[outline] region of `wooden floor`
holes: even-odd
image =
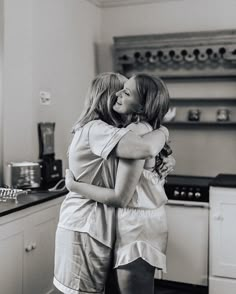
[[[189,290],[175,289],[165,288],[159,287],[155,287],[155,294],[195,294],[195,292],[187,291]]]
[[[158,283],[155,283],[155,294],[207,294],[207,291],[204,290],[204,291],[197,289],[192,290],[188,289],[183,289],[173,288],[169,286],[158,285]],[[63,294],[60,291],[55,288],[53,292],[50,294]],[[139,293],[134,293],[137,294]]]
[[[157,288],[156,286],[155,290],[155,294],[195,294],[195,292],[187,291],[187,292],[184,290],[177,290],[162,288]],[[63,294],[60,291],[55,289],[53,293],[52,291],[52,294]]]
[[[155,294],[208,294],[208,289],[207,287],[197,286],[187,285],[189,284],[183,284],[171,282],[167,282],[161,283],[160,281],[156,280],[155,281]]]
[[[159,288],[160,289],[156,288],[155,290],[155,294],[197,294],[197,292],[195,291],[187,290],[175,289]],[[200,292],[198,293],[200,294]]]

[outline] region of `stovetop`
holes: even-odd
[[[177,175],[169,175],[167,178],[167,184],[170,185],[181,185],[186,186],[184,185],[192,186],[209,187],[209,186],[211,182],[214,178],[212,177],[205,177],[195,176]]]
[[[202,202],[209,202],[209,186],[213,179],[212,177],[189,176],[181,175],[171,175],[167,177],[167,180],[165,185],[165,189],[168,199],[173,200],[187,201]]]

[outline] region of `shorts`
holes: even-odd
[[[53,282],[56,287],[57,288],[64,293],[68,294],[89,293],[103,293],[107,277],[108,274],[111,268],[112,254],[112,249],[104,245],[90,236],[89,234],[68,230],[61,228],[57,228],[56,236],[54,278]]]
[[[166,252],[168,237],[168,228],[165,207],[164,205],[154,210],[146,210],[131,208],[121,208],[117,209],[116,235],[116,239],[114,255],[114,267],[116,268],[132,262],[141,257],[143,259],[151,265],[166,272]]]

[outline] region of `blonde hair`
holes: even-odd
[[[88,122],[93,120],[100,119],[109,124],[118,126],[121,122],[120,115],[113,111],[113,106],[116,100],[116,92],[120,91],[123,87],[125,82],[127,79],[122,75],[117,73],[111,72],[106,72],[98,75],[94,78],[89,88],[86,96],[85,103],[83,111],[81,115],[75,124],[73,128],[72,132],[75,132],[77,128],[84,126]]]

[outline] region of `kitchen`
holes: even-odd
[[[235,11],[236,2],[232,0],[223,1],[203,0],[196,2],[192,0],[144,1],[87,1],[83,0],[57,1],[22,0],[20,4],[15,0],[0,0],[0,81],[1,85],[0,100],[0,164],[1,168],[0,181],[2,181],[4,167],[7,162],[38,161],[38,147],[37,122],[52,121],[56,123],[55,134],[55,152],[57,157],[63,160],[63,168],[67,167],[66,151],[71,138],[70,129],[80,113],[83,106],[83,101],[89,82],[97,72],[109,71],[113,69],[112,45],[114,36],[124,36],[226,30],[232,30],[236,28]],[[170,128],[171,139],[177,163],[174,174],[213,177],[220,173],[236,174],[236,159],[235,155],[236,145],[235,128],[212,127],[207,129],[201,128],[174,129]],[[233,80],[210,82],[204,80],[200,86],[194,82],[188,82],[184,89],[178,84],[170,85],[170,93],[172,97],[183,98],[235,98],[236,84]],[[39,95],[40,91],[50,92],[51,98],[50,106],[41,104]]]

